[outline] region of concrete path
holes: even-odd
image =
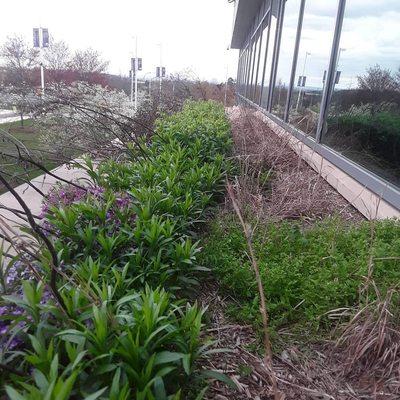
[[[11,110],[6,110],[0,109],[0,124],[13,122],[21,120],[20,119],[20,115],[17,113]],[[24,120],[29,118],[29,116],[23,116],[23,118]]]
[[[10,238],[14,244],[11,246],[4,241],[4,250],[15,256],[15,247],[21,243],[21,234],[26,235],[21,231],[21,226],[26,226],[27,224],[24,220],[20,218],[14,213],[3,208],[4,206],[18,210],[22,210],[22,208],[11,192],[0,195],[0,233]],[[38,215],[41,211],[42,197],[40,194],[27,184],[22,184],[15,189],[28,206],[34,215]],[[69,180],[79,180],[88,176],[82,169],[72,169],[63,164],[50,172],[60,177]],[[45,174],[36,178],[31,181],[35,186],[46,194],[59,180],[47,174]]]

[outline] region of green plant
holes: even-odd
[[[257,229],[254,233],[253,242],[264,286],[271,323],[275,328],[296,323],[311,325],[315,328],[327,326],[331,323],[326,313],[333,309],[349,307],[364,299],[359,293],[359,289],[368,274],[369,261],[371,253],[374,261],[373,278],[383,292],[388,288],[397,284],[400,277],[399,267],[400,241],[400,224],[396,221],[378,221],[373,224],[374,235],[371,235],[371,226],[368,221],[356,226],[347,226],[337,219],[328,219],[309,227],[304,227],[298,222],[288,222],[259,224]],[[255,281],[252,276],[250,262],[245,251],[245,241],[239,226],[232,215],[227,215],[214,222],[202,255],[202,260],[205,265],[212,267],[223,287],[242,304],[231,313],[242,319],[259,324],[257,290]],[[269,273],[264,270],[267,264]]]
[[[128,144],[130,157],[119,163],[104,160],[96,170],[89,158],[84,165],[92,184],[89,188],[61,186],[52,192],[42,210],[42,230],[54,246],[58,263],[58,289],[63,305],[52,300],[51,292],[40,282],[23,283],[23,296],[2,296],[5,307],[18,307],[19,316],[6,326],[19,342],[13,347],[7,347],[1,356],[8,366],[4,379],[8,396],[13,399],[66,399],[70,398],[101,399],[178,399],[186,394],[190,383],[199,388],[198,399],[205,394],[203,378],[219,379],[232,383],[217,371],[198,370],[198,361],[219,350],[211,348],[202,336],[202,320],[204,311],[179,299],[196,284],[200,272],[206,270],[197,262],[200,249],[197,239],[200,225],[223,192],[224,178],[230,167],[226,155],[230,148],[229,127],[223,107],[212,102],[190,102],[176,115],[163,117],[158,123],[152,141]],[[31,264],[45,283],[54,269],[54,260],[46,249]]]

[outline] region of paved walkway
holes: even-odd
[[[21,119],[19,114],[11,110],[6,110],[0,109],[0,124],[13,122],[18,121]],[[30,117],[28,116],[23,116],[23,119],[27,119]]]
[[[18,210],[22,210],[22,208],[11,192],[0,195],[0,233],[9,237],[12,239],[14,247],[18,245],[21,241],[21,234],[26,235],[21,231],[21,226],[26,226],[27,222],[20,218],[14,213],[3,208],[4,206],[10,208]],[[41,209],[42,197],[40,194],[27,184],[22,184],[15,189],[28,206],[33,214],[38,215]],[[69,180],[78,180],[87,177],[85,171],[78,169],[70,169],[65,165],[61,165],[50,172],[60,177]],[[31,181],[35,186],[46,194],[59,180],[47,174],[45,174],[36,178]],[[15,254],[15,248],[10,248],[8,243],[4,241],[4,249],[11,254]]]

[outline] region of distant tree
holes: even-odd
[[[57,41],[51,38],[49,47],[44,50],[43,57],[44,65],[46,69],[47,73],[47,81],[50,81],[54,83],[58,83],[62,82],[66,83],[70,83],[74,81],[74,75],[69,72],[71,69],[71,53],[68,46],[63,40]]]
[[[104,73],[107,71],[109,63],[108,61],[103,60],[100,53],[93,49],[89,48],[82,50],[77,50],[72,58],[71,67],[76,70],[82,73]]]
[[[49,47],[45,49],[43,58],[44,58],[45,65],[48,69],[57,70],[65,70],[71,68],[71,53],[68,46],[64,41],[60,40],[61,41],[56,41],[52,38],[50,41]]]
[[[4,72],[3,82],[4,86],[1,88],[2,96],[5,100],[4,102],[7,107],[12,107],[16,109],[20,115],[21,119],[21,126],[23,126],[23,119],[25,114],[29,113],[32,101],[34,97],[34,89],[40,80],[38,67],[40,62],[38,49],[32,48],[26,43],[22,37],[18,36],[7,37],[6,42],[0,48],[0,56],[3,61]]]
[[[131,123],[137,114],[127,94],[122,91],[111,90],[100,85],[93,85],[86,82],[77,82],[71,85],[59,85],[48,88],[46,96],[42,103],[38,104],[34,115],[38,129],[41,133],[43,142],[51,145],[58,154],[68,156],[71,150],[78,148],[82,153],[103,154],[108,152],[119,151],[114,142],[123,143],[131,142],[135,127]],[[147,96],[142,92],[138,92],[138,111],[146,104]],[[141,125],[139,132],[149,133],[144,129]]]
[[[398,86],[400,89],[400,67],[399,67],[395,75],[395,78]]]
[[[378,92],[399,90],[399,82],[389,69],[385,69],[377,64],[373,67],[368,68],[365,74],[357,77],[358,81],[358,85],[360,89],[373,91]]]
[[[16,87],[33,86],[33,79],[32,69],[36,68],[39,64],[39,53],[38,49],[32,48],[26,43],[22,37],[18,36],[7,37],[6,41],[0,48],[0,56],[3,60],[6,73],[5,80],[4,78],[6,84],[10,84]]]

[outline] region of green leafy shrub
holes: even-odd
[[[153,142],[147,145],[146,152],[122,163],[110,161],[103,162],[95,172],[89,159],[85,168],[98,188],[102,188],[100,192],[79,197],[79,201],[68,204],[58,202],[55,207],[47,207],[45,214],[50,224],[49,228],[57,232],[56,248],[67,270],[80,272],[77,266],[88,257],[104,266],[104,271],[113,267],[123,268],[128,265],[129,274],[140,289],[146,283],[153,287],[160,286],[178,289],[194,286],[196,273],[203,268],[196,263],[196,256],[199,250],[198,245],[191,237],[198,224],[205,219],[210,208],[224,190],[224,177],[230,166],[224,155],[230,149],[229,126],[222,106],[212,102],[188,102],[182,112],[158,120]]]
[[[84,398],[104,398],[127,399],[133,397],[139,399],[156,399],[179,398],[180,389],[194,376],[196,361],[210,351],[200,338],[203,312],[198,307],[171,302],[170,295],[163,290],[146,288],[144,292],[132,292],[118,299],[113,297],[112,291],[103,299],[101,305],[86,304],[86,311],[78,315],[72,327],[69,321],[49,302],[44,305],[40,305],[41,284],[36,288],[28,282],[25,286],[25,301],[18,300],[18,304],[32,310],[28,317],[33,317],[33,310],[39,310],[41,323],[39,324],[27,317],[28,330],[23,338],[31,345],[31,349],[23,352],[23,362],[28,369],[32,369],[32,379],[14,378],[14,389],[8,387],[7,392],[11,398],[38,399],[48,398],[53,399]],[[65,297],[85,297],[83,293],[73,290],[64,292]],[[38,294],[34,298],[28,295],[29,290]]]
[[[0,347],[0,356],[11,369],[1,378],[10,399],[66,399],[70,398],[101,399],[179,399],[185,395],[187,386],[201,376],[225,379],[216,372],[197,370],[197,361],[212,351],[202,337],[202,310],[196,305],[191,306],[178,299],[197,282],[198,271],[204,270],[197,260],[199,249],[196,239],[200,225],[223,192],[225,175],[231,166],[225,157],[230,149],[229,125],[222,106],[212,102],[188,102],[180,113],[159,119],[153,141],[132,148],[131,158],[122,162],[105,161],[95,169],[90,159],[84,165],[93,184],[89,189],[60,187],[52,193],[44,207],[42,229],[53,243],[60,263],[58,286],[64,309],[52,300],[51,292],[40,283],[23,283],[24,295],[3,296],[4,307],[16,307],[18,312],[8,315],[6,328],[11,336],[5,347]],[[47,281],[53,269],[52,258],[47,250],[32,265]]]
[[[267,299],[270,318],[274,327],[281,327],[288,323],[304,323],[318,326],[330,324],[325,314],[331,310],[343,307],[350,307],[363,299],[359,294],[359,289],[368,273],[370,250],[374,259],[373,278],[382,291],[398,283],[400,276],[400,224],[395,221],[376,221],[373,226],[375,235],[371,236],[371,223],[366,222],[358,226],[346,226],[337,219],[329,219],[304,228],[297,222],[269,223],[258,227],[254,235],[253,240]],[[233,215],[227,215],[214,223],[202,254],[204,264],[213,268],[224,288],[240,302],[241,306],[235,309],[236,315],[248,321],[258,321],[258,307],[257,288],[249,260],[246,254],[246,245],[241,228]],[[370,296],[374,296],[371,290]]]

